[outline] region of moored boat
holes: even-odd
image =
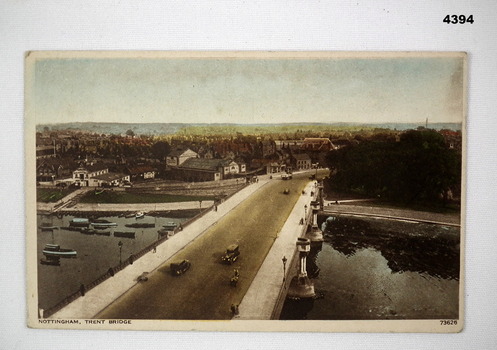
[[[90,223],[89,219],[85,218],[73,218],[69,223],[70,226],[75,227],[87,227],[91,224]]]
[[[135,232],[133,231],[114,231],[114,236],[116,237],[131,238],[135,238]]]
[[[169,231],[174,231],[178,226],[178,224],[174,222],[169,222],[165,225],[163,225],[163,228]]]
[[[61,227],[62,230],[72,231],[81,232],[82,227],[67,226],[65,227]]]
[[[94,228],[101,228],[116,227],[117,225],[117,223],[108,221],[109,220],[101,219],[96,219],[91,222],[91,226]]]
[[[137,228],[154,228],[155,226],[155,224],[153,223],[134,223],[130,224],[125,224],[126,227]]]
[[[60,247],[60,245],[54,244],[46,244],[45,247],[42,252],[45,256],[49,257],[65,257],[69,258],[77,256],[77,252],[75,250],[71,249],[65,249]]]
[[[96,230],[92,228],[82,228],[81,231],[82,233],[87,234],[95,234],[96,232]]]
[[[53,226],[43,225],[42,223],[42,225],[38,227],[43,231],[52,231],[56,229],[60,229],[59,228],[58,226]]]
[[[95,234],[98,235],[110,236],[111,232],[109,231],[95,230]]]
[[[60,266],[60,257],[56,256],[48,256],[39,260],[42,265],[49,265],[56,266]]]
[[[144,218],[145,214],[144,213],[139,211],[140,212],[136,212],[135,217],[137,219],[139,219]]]

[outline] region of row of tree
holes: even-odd
[[[461,170],[462,160],[460,152],[447,146],[444,137],[434,130],[424,129],[422,130],[411,130],[401,134],[399,141],[375,139],[362,141],[329,153],[327,159],[328,165],[335,175],[330,178],[329,186],[332,190],[344,192],[355,192],[370,196],[379,196],[386,199],[411,203],[417,201],[442,201],[446,204],[451,195],[459,196],[461,188]]]

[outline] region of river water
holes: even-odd
[[[332,219],[322,226],[326,238],[321,248],[312,250],[307,260],[307,271],[314,284],[317,295],[316,299],[300,300],[286,300],[280,319],[337,320],[402,319],[451,319],[458,318],[459,298],[459,228],[447,226],[369,218],[342,217]]]
[[[108,232],[108,235],[96,234],[84,234],[80,232],[63,229],[63,227],[68,227],[70,221],[74,217],[69,215],[61,217],[38,215],[38,226],[47,225],[61,227],[52,231],[46,231],[38,228],[37,244],[38,260],[38,287],[39,307],[45,309],[52,307],[69,295],[79,290],[80,285],[90,283],[108,271],[110,267],[114,267],[131,256],[159,239],[158,231],[162,226],[172,222],[179,224],[183,222],[188,218],[174,218],[146,216],[142,219],[128,218],[112,216],[99,217],[118,224],[118,226],[100,231]],[[59,244],[63,248],[69,248],[77,251],[77,258],[61,258],[59,266],[41,264],[40,260],[44,257],[42,251],[47,243]],[[118,237],[114,236],[114,231],[135,231],[135,238]],[[144,223],[154,224],[154,228],[133,228],[125,226],[125,224]],[[122,243],[121,248],[118,242]]]

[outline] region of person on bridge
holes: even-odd
[[[238,305],[236,304],[232,304],[230,308],[231,311],[233,315],[238,315],[239,313]]]

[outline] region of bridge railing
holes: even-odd
[[[298,266],[299,262],[299,255],[296,245],[292,257],[287,261],[288,267],[285,273],[285,278],[280,288],[276,303],[272,313],[271,318],[273,320],[279,319],[284,303],[286,299],[287,292],[293,277],[292,272],[296,270]],[[305,220],[298,237],[303,237],[305,236],[310,225],[312,225],[312,220],[313,216],[312,211],[309,204],[307,211],[305,215]],[[319,194],[318,191],[314,191],[312,198],[312,200],[316,200]],[[290,276],[292,278],[287,278]]]

